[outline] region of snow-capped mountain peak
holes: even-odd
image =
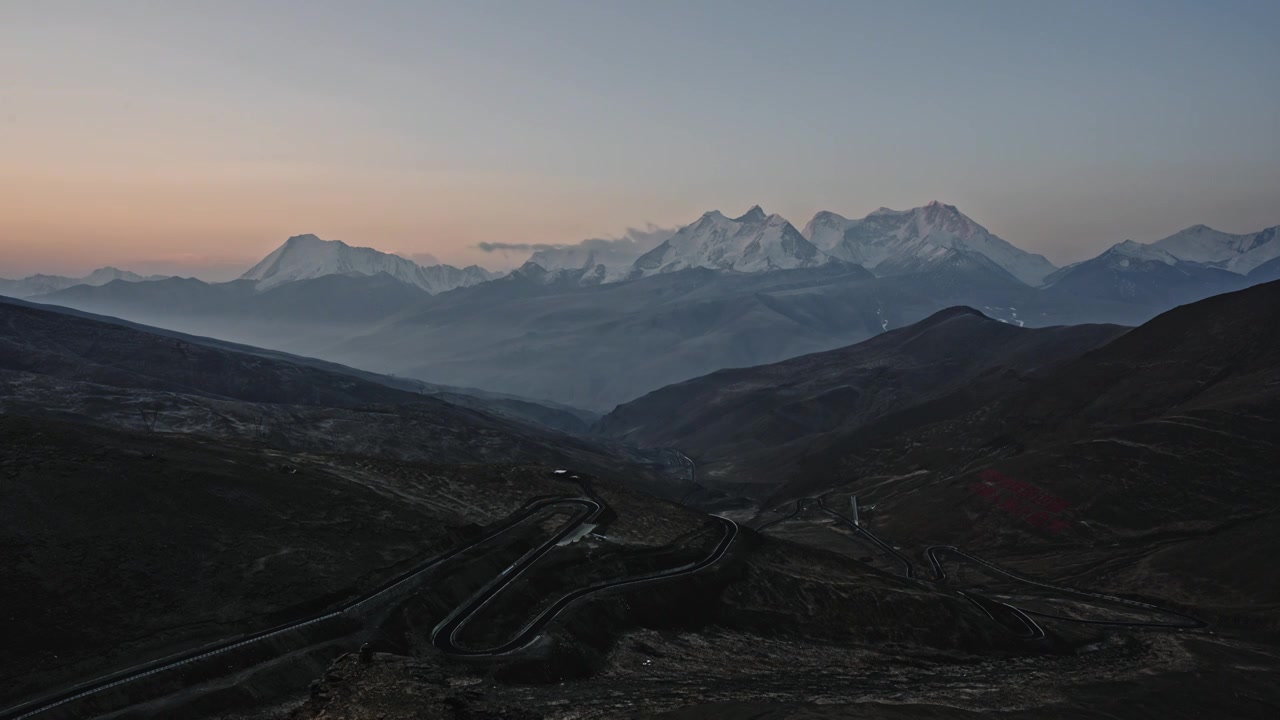
[[[1250,235],[1235,235],[1218,231],[1201,223],[1187,228],[1152,244],[1180,258],[1191,262],[1210,263],[1225,261],[1249,250]]]
[[[1086,298],[1131,303],[1173,305],[1240,288],[1244,282],[1240,277],[1224,270],[1199,263],[1185,261],[1157,246],[1126,240],[1112,246],[1094,258],[1069,265],[1050,275],[1044,283],[1046,296],[1056,298]]]
[[[493,274],[475,265],[461,269],[447,265],[423,267],[403,257],[365,247],[354,247],[337,240],[324,240],[313,234],[291,236],[286,242],[243,275],[242,279],[255,280],[257,290],[265,290],[291,282],[338,274],[376,275],[382,273],[432,293],[436,293],[493,279]]]
[[[705,212],[698,221],[683,228],[666,241],[636,260],[630,276],[637,277],[697,267],[744,272],[754,272],[819,266],[834,261],[806,239],[784,218],[776,214],[768,215],[757,205],[741,216],[730,220],[718,211]]]
[[[1219,267],[1244,275],[1254,268],[1280,255],[1280,243],[1275,240],[1279,227],[1272,227],[1255,233],[1233,234],[1222,232],[1204,225],[1195,225],[1155,242],[1151,245],[1167,252],[1181,260]]]
[[[1176,265],[1180,261],[1177,257],[1157,247],[1140,243],[1128,239],[1113,246],[1107,252],[1138,260],[1161,262],[1167,265]]]
[[[1023,251],[991,233],[953,206],[935,200],[921,207],[900,211],[882,207],[861,219],[849,219],[828,211],[818,212],[806,227],[805,236],[823,251],[838,258],[857,263],[882,275],[918,272],[922,262],[943,258],[948,250],[981,254],[1028,285],[1037,285],[1056,268],[1042,256]]]
[[[947,205],[935,200],[927,204],[915,215],[918,232],[922,235],[929,235],[944,233],[948,236],[967,240],[985,229],[962,213],[954,205]]]
[[[539,280],[548,275],[549,271],[543,266],[535,261],[529,260],[524,263],[518,268],[510,272],[505,278],[509,280],[514,280],[520,278],[527,278]]]

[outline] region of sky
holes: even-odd
[[[736,0],[368,2],[260,0],[252,2],[0,0],[0,276],[82,272],[107,264],[149,272],[228,276],[252,264],[292,235],[304,233],[452,263],[507,267],[525,258],[479,250],[480,243],[538,244],[620,236],[630,227],[686,225],[711,208],[736,216],[756,202],[802,226],[819,209],[857,217],[883,206],[901,209],[939,200],[952,204],[1003,238],[1061,264],[1086,258],[1125,238],[1149,242],[1199,222],[1231,233],[1280,225],[1280,1],[1069,2]]]

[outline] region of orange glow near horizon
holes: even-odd
[[[163,3],[119,0],[110,3],[0,2],[0,278],[45,272],[69,274],[171,259],[190,265],[254,263],[293,234],[308,233],[392,252],[431,253],[445,263],[508,267],[524,258],[483,253],[477,243],[562,243],[621,235],[630,227],[684,225],[712,208],[736,215],[756,203],[801,227],[820,209],[858,218],[882,206],[905,209],[937,199],[954,205],[998,236],[1060,265],[1083,260],[1126,238],[1149,242],[1201,222],[1228,233],[1255,232],[1280,222],[1280,144],[1276,142],[1280,50],[1272,32],[1280,5],[1263,3],[1225,13],[1206,3],[1163,8],[1161,22],[1121,2],[1085,14],[1071,3],[974,5],[935,0],[924,16],[904,3],[762,3],[748,13],[729,0],[690,3],[375,3]],[[776,57],[779,38],[801,38]]]
[[[606,234],[600,229],[616,226],[609,213],[623,213],[596,202],[593,215],[561,216],[546,211],[557,198],[534,196],[524,190],[503,192],[501,179],[483,180],[486,190],[423,176],[410,184],[329,182],[324,178],[225,178],[213,173],[204,177],[118,176],[111,180],[101,177],[57,177],[14,174],[12,164],[0,177],[0,277],[15,277],[38,272],[83,273],[104,265],[127,266],[154,261],[172,261],[193,266],[239,264],[247,268],[292,235],[308,233],[392,252],[427,252],[450,264],[509,265],[516,260],[482,252],[474,247],[481,242],[563,243]]]

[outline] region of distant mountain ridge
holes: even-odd
[[[825,252],[838,258],[859,264],[882,276],[914,271],[931,261],[947,257],[948,251],[969,252],[983,256],[1026,284],[1036,286],[1056,267],[1042,256],[1026,252],[996,236],[963,214],[954,206],[933,201],[924,206],[902,211],[881,208],[861,219],[849,219],[829,211],[818,212],[805,227],[803,235]]]
[[[580,270],[578,282],[584,285],[608,283],[695,268],[744,273],[810,268],[841,262],[856,264],[883,276],[942,271],[956,265],[985,266],[1034,287],[1057,268],[1042,256],[1028,253],[994,235],[953,207],[936,201],[904,212],[883,208],[855,221],[829,211],[818,212],[802,232],[780,215],[766,213],[758,204],[739,217],[729,218],[716,209],[703,214],[698,220],[679,229],[658,246],[633,259],[628,248],[584,244],[535,252],[528,260],[561,278],[567,275],[555,271]]]
[[[1217,267],[1182,260],[1156,245],[1148,245],[1128,240],[1113,246],[1095,258],[1062,268],[1045,279],[1045,293],[1064,299],[1085,296],[1094,298],[1166,308],[1202,299],[1207,296],[1241,289],[1250,283],[1245,277]]]
[[[199,320],[221,318],[231,325],[247,326],[259,321],[288,324],[293,332],[319,325],[331,330],[340,326],[358,327],[365,323],[376,321],[432,296],[425,290],[381,272],[371,275],[352,272],[298,280],[259,290],[254,280],[239,280],[223,283],[206,283],[194,278],[171,278],[145,283],[112,282],[102,286],[77,286],[36,298],[38,302],[133,319],[161,326],[174,325],[173,319]]]
[[[1051,272],[1034,285],[1027,282],[1049,265],[995,237],[951,206],[936,202],[910,211],[879,210],[856,222],[822,212],[805,229],[817,245],[783,218],[756,207],[734,219],[714,210],[661,241],[656,227],[630,239],[588,241],[539,256],[551,269],[532,260],[511,273],[487,282],[472,278],[446,292],[421,273],[426,270],[465,272],[454,268],[422,268],[400,257],[309,236],[294,237],[240,280],[217,284],[178,279],[149,283],[114,282],[100,287],[81,286],[38,297],[39,301],[123,317],[161,327],[319,357],[399,376],[564,403],[602,413],[660,387],[724,368],[764,364],[857,342],[920,320],[947,306],[968,305],[1001,322],[1029,328],[1081,323],[1139,324],[1173,307],[1264,280],[1277,266],[1263,262],[1252,277],[1181,258],[1160,246],[1123,242],[1090,260]],[[1274,244],[1265,232],[1226,248],[1251,260]],[[650,242],[652,248],[626,267],[625,258]]]
[[[1280,256],[1280,242],[1275,241],[1277,227],[1239,235],[1221,232],[1203,225],[1196,225],[1149,244],[1126,240],[1112,246],[1093,258],[1066,266],[1047,276],[1043,284],[1049,294],[1060,298],[1087,297],[1165,309],[1256,284],[1270,277],[1266,271],[1253,275],[1254,268],[1265,268]]]
[[[903,211],[882,208],[855,220],[830,211],[818,211],[801,232],[779,214],[767,214],[757,205],[735,219],[713,210],[675,232],[654,226],[629,230],[623,238],[591,239],[572,245],[545,247],[532,253],[528,261],[549,272],[543,282],[574,282],[585,287],[693,268],[745,273],[818,267],[835,262],[855,263],[882,277],[927,273],[947,275],[959,267],[965,274],[984,266],[992,277],[1006,274],[1033,288],[1057,284],[1066,268],[1059,269],[1042,256],[1021,249],[995,235],[951,205],[936,201]],[[369,276],[383,274],[432,294],[483,283],[505,275],[478,266],[422,265],[401,255],[304,234],[293,236],[241,276],[260,292],[301,280],[354,273]],[[1119,254],[1150,260],[1155,252],[1184,263],[1225,270],[1242,276],[1280,256],[1279,225],[1252,233],[1230,234],[1198,224],[1150,244],[1128,242]],[[0,279],[0,294],[24,299],[54,293],[79,285],[102,286],[114,280],[138,282],[166,279],[104,267],[82,278],[38,274],[19,280]],[[1129,274],[1147,267],[1140,263]]]
[[[144,282],[164,279],[169,276],[159,275],[145,276],[108,266],[95,270],[87,276],[79,278],[40,274],[12,280],[0,278],[0,294],[22,299],[55,292],[79,285],[100,286],[118,280],[129,282]]]
[[[1218,231],[1204,225],[1196,225],[1150,244],[1151,246],[1167,252],[1181,260],[1219,267],[1242,275],[1267,262],[1280,256],[1280,242],[1275,241],[1280,226],[1275,226],[1256,232],[1237,235]]]
[[[267,290],[287,283],[333,275],[349,274],[374,275],[383,273],[433,294],[490,280],[496,277],[494,273],[474,265],[460,269],[449,265],[421,266],[406,258],[365,247],[354,247],[337,240],[324,240],[312,234],[292,236],[281,246],[244,274],[240,279],[256,281],[257,290]]]
[[[698,267],[737,272],[756,272],[815,267],[833,262],[833,258],[820,250],[807,240],[784,218],[776,214],[767,215],[757,204],[740,217],[730,219],[718,211],[707,212],[696,222],[683,228],[669,239],[636,260],[629,277],[636,278]]]

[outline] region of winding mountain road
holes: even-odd
[[[825,502],[825,497],[821,496],[817,498],[818,506],[825,512],[843,521],[857,532],[879,547],[887,554],[899,561],[903,566],[904,576],[911,579],[916,579],[914,564],[909,559],[890,544],[884,541],[867,529],[841,513],[827,506]]]
[[[549,507],[575,501],[595,503],[594,500],[569,497],[534,498],[515,513],[493,527],[476,540],[453,548],[426,560],[375,589],[332,611],[311,616],[261,631],[139,665],[80,684],[72,688],[0,711],[0,720],[25,720],[86,697],[158,674],[176,670],[190,664],[224,654],[253,643],[258,643],[283,634],[343,616],[356,614],[359,609],[454,558],[507,532],[528,518]]]
[[[812,499],[810,498],[800,498],[795,501],[795,509],[789,514],[772,520],[761,525],[754,530],[758,533],[762,533],[768,528],[776,524],[793,519],[799,515],[805,507],[804,503]]]
[[[454,558],[503,535],[534,515],[550,508],[570,507],[581,511],[549,539],[517,560],[449,616],[432,634],[436,646],[450,654],[472,656],[493,656],[511,652],[531,644],[544,627],[576,600],[600,591],[700,572],[723,558],[738,533],[738,526],[733,521],[716,517],[725,527],[725,535],[715,549],[703,560],[671,570],[591,586],[567,594],[528,623],[512,640],[497,648],[479,651],[458,647],[453,637],[470,621],[471,617],[560,542],[586,523],[594,520],[604,511],[604,505],[594,497],[553,496],[530,499],[522,508],[489,529],[481,537],[427,559],[389,581],[332,611],[306,617],[249,635],[227,640],[125,669],[0,711],[0,720],[27,720],[116,687],[180,669],[286,633],[345,616],[358,618],[362,609]],[[584,490],[591,495],[589,482],[583,482]]]
[[[722,524],[723,535],[714,549],[703,559],[677,567],[620,580],[606,582],[575,590],[564,595],[530,621],[510,640],[496,647],[485,649],[474,649],[461,646],[457,637],[477,613],[514,582],[554,546],[557,539],[569,533],[585,519],[570,523],[557,535],[512,565],[497,578],[458,608],[436,627],[432,636],[432,642],[438,649],[449,654],[474,657],[497,656],[523,649],[533,642],[546,626],[573,603],[588,596],[604,591],[663,580],[699,572],[713,565],[723,558],[738,535],[739,525],[732,520],[717,516],[712,516]]]
[[[946,580],[946,574],[938,557],[940,553],[948,553],[982,566],[991,571],[1005,576],[1022,583],[1062,593],[1124,605],[1145,611],[1169,615],[1181,618],[1187,622],[1169,623],[1134,621],[1112,621],[1092,620],[1052,614],[1021,608],[1021,612],[1039,617],[1076,623],[1121,626],[1179,629],[1194,629],[1208,626],[1205,621],[1188,614],[1147,603],[1089,591],[1049,584],[1014,573],[953,546],[945,545],[935,545],[926,549],[926,554],[931,564],[936,580],[940,582]]]
[[[697,482],[697,474],[696,465],[693,460],[683,453],[676,451],[683,461],[688,463],[690,470],[690,481],[694,486],[680,501],[680,505],[685,506],[692,497],[703,489],[701,485]]]

